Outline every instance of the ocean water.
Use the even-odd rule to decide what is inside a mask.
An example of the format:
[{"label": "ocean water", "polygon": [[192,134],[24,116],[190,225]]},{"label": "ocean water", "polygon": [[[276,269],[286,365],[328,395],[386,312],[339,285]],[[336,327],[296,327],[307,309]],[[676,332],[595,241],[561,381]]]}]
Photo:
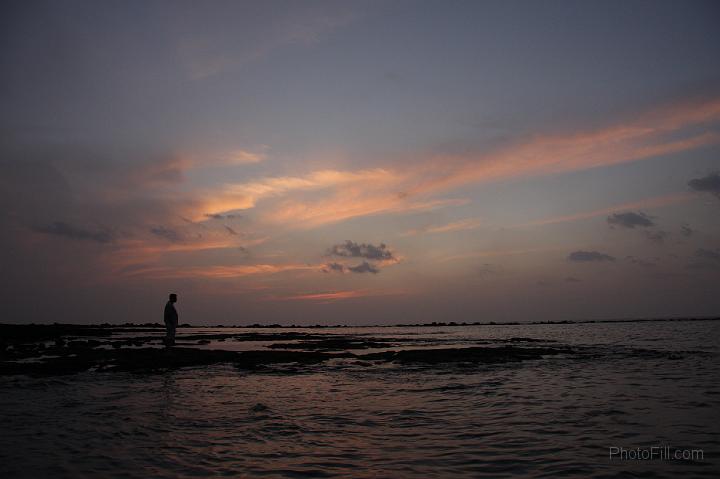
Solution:
[{"label": "ocean water", "polygon": [[[583,354],[549,356],[543,359],[490,365],[410,365],[343,359],[307,366],[279,365],[251,373],[229,365],[189,368],[157,374],[94,372],[43,378],[12,376],[0,378],[0,476],[5,477],[347,477],[372,478],[527,477],[720,477],[720,321],[699,321],[417,328],[352,328],[307,330],[317,334],[352,334],[364,338],[391,338],[402,347],[461,347],[521,337],[569,345]],[[702,450],[702,457],[689,460],[656,457],[652,459],[610,458],[610,448],[647,449],[658,446],[681,450]],[[213,342],[195,347],[244,350],[265,349],[270,342]],[[226,328],[199,330],[204,333],[232,332]]]}]

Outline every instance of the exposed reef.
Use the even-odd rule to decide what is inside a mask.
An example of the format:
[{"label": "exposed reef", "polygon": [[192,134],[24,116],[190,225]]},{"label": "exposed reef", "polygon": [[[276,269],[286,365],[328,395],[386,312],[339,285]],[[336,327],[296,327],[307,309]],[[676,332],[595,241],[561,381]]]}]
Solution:
[{"label": "exposed reef", "polygon": [[339,337],[335,338],[314,340],[306,340],[296,343],[278,343],[267,346],[273,349],[296,349],[322,351],[335,351],[360,349],[381,348],[388,347],[391,342],[387,340],[381,340],[377,339],[367,340],[358,338],[346,337]]},{"label": "exposed reef", "polygon": [[[216,364],[229,364],[241,370],[252,371],[263,370],[275,365],[273,371],[293,373],[300,366],[320,363],[335,359],[343,359],[364,366],[381,363],[414,364],[430,367],[441,365],[470,366],[480,364],[512,363],[554,357],[594,360],[603,357],[637,356],[652,359],[677,359],[683,355],[703,352],[677,352],[619,349],[613,352],[562,345],[550,340],[526,337],[492,338],[465,345],[449,345],[441,339],[371,337],[360,335],[285,331],[271,332],[244,332],[179,334],[177,346],[170,348],[162,347],[163,329],[150,327],[121,328],[64,325],[30,326],[0,325],[0,375],[54,376],[89,371],[117,371],[149,373]],[[258,349],[242,351],[212,349],[212,344],[250,341],[271,342],[238,349]]]},{"label": "exposed reef", "polygon": [[254,370],[262,366],[277,364],[313,364],[339,358],[389,362],[436,364],[457,362],[484,363],[514,362],[540,358],[544,356],[570,352],[563,348],[522,348],[518,347],[437,349],[430,349],[395,351],[358,355],[347,352],[333,353],[314,351],[265,350],[240,352],[230,351],[174,347],[170,348],[150,348],[116,349],[69,348],[65,355],[40,357],[36,360],[12,361],[0,361],[0,375],[23,374],[37,376],[71,374],[89,370],[108,371],[152,372],[223,363],[230,363],[241,369]]}]

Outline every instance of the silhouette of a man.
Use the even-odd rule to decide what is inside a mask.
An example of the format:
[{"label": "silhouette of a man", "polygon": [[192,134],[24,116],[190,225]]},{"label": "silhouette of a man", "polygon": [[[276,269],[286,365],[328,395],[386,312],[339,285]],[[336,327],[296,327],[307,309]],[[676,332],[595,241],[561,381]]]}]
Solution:
[{"label": "silhouette of a man", "polygon": [[175,345],[175,335],[178,322],[178,314],[173,304],[177,301],[177,295],[173,293],[169,295],[169,299],[164,308],[164,320],[166,327],[166,334],[165,343],[167,347]]}]

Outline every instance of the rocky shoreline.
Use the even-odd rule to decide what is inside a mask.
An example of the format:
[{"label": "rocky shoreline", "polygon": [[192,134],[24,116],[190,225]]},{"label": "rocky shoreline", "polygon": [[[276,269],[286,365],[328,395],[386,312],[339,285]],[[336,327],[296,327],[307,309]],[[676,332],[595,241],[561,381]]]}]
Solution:
[{"label": "rocky shoreline", "polygon": [[[293,331],[193,332],[191,328],[184,328],[175,347],[163,347],[163,329],[155,327],[117,327],[65,325],[49,325],[0,325],[0,376],[20,375],[45,376],[72,374],[88,371],[113,371],[153,373],[189,367],[198,367],[216,364],[228,364],[246,371],[257,371],[273,365],[275,371],[295,372],[299,366],[340,359],[370,364],[390,363],[433,367],[446,365],[470,367],[481,364],[513,363],[550,357],[570,357],[587,360],[610,356],[629,355],[658,359],[676,359],[692,351],[676,352],[640,350],[619,350],[611,354],[586,348],[570,347],[550,340],[524,337],[513,337],[505,339],[488,339],[451,347],[441,340],[376,337],[352,334]],[[241,350],[212,349],[208,345],[224,343],[267,341],[256,350]]]},{"label": "rocky shoreline", "polygon": [[[180,334],[176,347],[162,348],[162,329],[141,327],[133,328],[117,328],[65,325],[0,325],[0,375],[15,375],[46,376],[72,374],[90,370],[105,371],[154,372],[216,364],[231,364],[240,369],[252,371],[265,366],[282,364],[295,365],[315,364],[335,359],[355,359],[361,361],[411,363],[434,365],[449,363],[486,364],[536,359],[551,355],[572,353],[572,349],[565,347],[532,347],[513,345],[489,345],[453,348],[425,347],[407,350],[395,350],[397,343],[390,339],[336,334],[331,335],[303,332],[255,332],[203,334]],[[238,351],[197,348],[213,341],[276,341],[262,350]],[[538,341],[530,338],[511,338],[506,342],[519,343]],[[386,349],[381,352],[360,353],[367,349]]]}]

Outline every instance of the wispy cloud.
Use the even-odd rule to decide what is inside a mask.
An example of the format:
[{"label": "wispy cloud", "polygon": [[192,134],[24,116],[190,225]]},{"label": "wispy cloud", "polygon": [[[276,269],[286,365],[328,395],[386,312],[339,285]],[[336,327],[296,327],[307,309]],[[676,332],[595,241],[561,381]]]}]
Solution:
[{"label": "wispy cloud", "polygon": [[371,295],[365,291],[335,291],[337,292],[316,293],[304,294],[281,297],[273,297],[272,300],[297,301],[332,301],[343,300],[367,296]]},{"label": "wispy cloud", "polygon": [[567,257],[568,261],[575,262],[602,262],[615,261],[614,257],[607,254],[596,251],[586,251],[581,250],[570,253]]},{"label": "wispy cloud", "polygon": [[[248,164],[263,162],[267,156],[265,151],[255,152],[244,150],[234,150],[219,158],[223,163],[231,165],[236,164]],[[262,149],[265,150],[267,146]]]},{"label": "wispy cloud", "polygon": [[183,267],[149,266],[143,269],[128,272],[127,276],[141,276],[159,279],[196,278],[221,279],[227,279],[258,275],[268,275],[292,271],[310,271],[319,269],[319,265],[299,264],[294,264],[260,264],[229,266],[187,267]]},{"label": "wispy cloud", "polygon": [[114,239],[114,235],[110,231],[105,229],[101,230],[91,230],[80,227],[61,221],[57,221],[49,225],[39,226],[34,228],[35,231],[49,235],[67,238],[74,240],[83,240],[101,243],[111,243]]},{"label": "wispy cloud", "polygon": [[[467,204],[467,199],[437,197],[463,185],[513,178],[558,173],[636,160],[672,151],[679,151],[719,141],[717,133],[696,133],[704,122],[720,120],[720,99],[699,104],[688,104],[647,114],[633,121],[589,132],[535,137],[485,153],[418,159],[416,163],[402,167],[369,168],[354,170],[322,169],[299,175],[266,176],[201,190],[187,182],[180,184],[188,170],[220,164],[253,163],[264,159],[265,149],[234,151],[230,157],[209,157],[207,161],[176,155],[164,156],[119,178],[114,169],[93,173],[82,173],[87,169],[78,164],[64,172],[70,178],[83,174],[82,183],[90,186],[82,194],[87,204],[92,204],[98,216],[108,211],[123,221],[119,227],[133,232],[120,242],[108,232],[58,222],[35,230],[46,234],[101,243],[113,241],[112,259],[108,260],[116,271],[136,265],[145,265],[131,273],[159,277],[205,277],[222,278],[289,271],[320,270],[324,264],[267,264],[186,268],[174,268],[164,265],[163,257],[169,253],[196,253],[213,249],[239,250],[262,236],[271,236],[274,228],[311,228],[363,216],[424,211]],[[527,225],[543,225],[671,205],[696,198],[689,192],[641,200],[612,207],[537,220]],[[405,232],[406,235],[439,234],[476,228],[482,224],[476,217],[443,224],[434,224]],[[231,226],[218,222],[238,216],[234,211],[254,208],[242,236]],[[369,261],[367,267],[360,261],[342,265],[345,271],[373,273],[384,265],[385,258],[375,264]],[[690,184],[694,189],[713,192],[715,177],[711,175]],[[529,253],[533,249],[512,251],[490,251],[474,253],[475,257]],[[186,216],[203,224],[192,223],[188,226],[171,219]],[[215,231],[211,233],[196,230],[201,226]]]},{"label": "wispy cloud", "polygon": [[[720,98],[698,103],[685,103],[643,114],[634,120],[591,131],[570,133],[562,135],[538,135],[492,151],[458,155],[441,155],[418,161],[401,169],[391,167],[351,171],[321,170],[299,176],[269,177],[249,182],[227,185],[218,193],[207,194],[203,200],[204,213],[218,214],[229,211],[257,207],[260,201],[272,198],[281,199],[262,210],[259,215],[263,221],[279,224],[312,227],[363,216],[423,210],[446,206],[457,200],[438,200],[431,196],[469,184],[563,173],[629,162],[720,143],[720,133],[713,131],[697,132],[697,126],[720,119]],[[583,213],[555,219],[541,220],[535,224],[545,224],[611,213],[607,210]],[[324,193],[310,200],[299,195],[311,191],[319,191]],[[679,196],[658,201],[682,201]],[[449,227],[463,228],[468,224]]]},{"label": "wispy cloud", "polygon": [[238,236],[238,233],[231,227],[227,225],[224,225],[225,230],[229,233],[228,234],[235,236]]},{"label": "wispy cloud", "polygon": [[191,151],[175,157],[171,166],[179,169],[183,172],[200,169],[227,166],[236,166],[260,163],[267,159],[270,147],[266,145],[261,145],[253,148],[246,148],[242,149],[238,148],[218,151],[211,150],[205,151]]},{"label": "wispy cloud", "polygon": [[633,229],[636,227],[650,227],[655,226],[653,219],[648,215],[642,212],[631,212],[614,213],[610,216],[607,219],[608,224],[612,226],[620,226],[620,227]]},{"label": "wispy cloud", "polygon": [[175,230],[161,225],[154,227],[149,230],[152,234],[156,236],[164,239],[171,242],[178,242],[182,240],[181,235]]},{"label": "wispy cloud", "polygon": [[301,294],[282,296],[273,296],[266,298],[267,300],[278,301],[308,301],[324,303],[366,297],[391,296],[406,295],[409,291],[401,290],[380,290],[376,291],[370,290],[347,290],[343,291],[337,291]]},{"label": "wispy cloud", "polygon": [[618,211],[644,208],[645,209],[658,208],[674,204],[690,201],[694,199],[692,195],[684,193],[675,194],[653,197],[600,209],[575,213],[567,215],[556,216],[533,221],[519,226],[536,226],[554,224],[582,220],[612,214]]},{"label": "wispy cloud", "polygon": [[111,255],[104,260],[117,277],[126,276],[157,278],[190,277],[196,274],[200,277],[232,276],[233,271],[239,276],[264,272],[270,273],[274,272],[273,268],[265,265],[247,265],[228,270],[218,269],[214,266],[183,268],[179,266],[172,266],[178,261],[168,261],[172,256],[176,259],[180,256],[188,258],[208,253],[212,254],[221,253],[228,259],[241,254],[247,257],[247,248],[261,244],[268,239],[263,237],[244,239],[239,243],[238,236],[219,233],[215,236],[188,238],[180,242],[170,242],[161,238],[155,241],[143,238],[127,238],[117,244]]},{"label": "wispy cloud", "polygon": [[467,204],[468,200],[464,199],[441,199],[415,200],[406,196],[393,193],[372,193],[365,192],[359,188],[352,192],[340,191],[328,198],[312,201],[305,201],[289,200],[264,215],[264,219],[271,223],[306,229],[339,222],[354,218],[387,214],[402,214],[436,210],[442,208]]},{"label": "wispy cloud", "polygon": [[441,190],[469,183],[523,177],[553,174],[612,165],[688,150],[703,146],[720,143],[720,132],[690,133],[685,138],[677,139],[673,135],[693,126],[720,119],[720,98],[699,103],[695,102],[676,105],[647,113],[635,120],[592,131],[562,135],[540,136],[500,149],[492,153],[459,157],[447,156],[437,159],[434,165],[442,165],[439,173],[418,184],[410,193],[416,193]]},{"label": "wispy cloud", "polygon": [[446,233],[449,232],[469,230],[478,228],[482,224],[481,220],[472,218],[440,225],[432,225],[421,228],[408,230],[401,235],[404,236],[412,236],[424,234]]},{"label": "wispy cloud", "polygon": [[[364,185],[374,190],[398,183],[399,179],[393,172],[385,169],[371,169],[354,171],[328,170],[319,170],[303,176],[293,176],[271,177],[249,182],[224,185],[219,193],[214,192],[206,194],[202,206],[203,211],[200,215],[215,215],[230,211],[248,209],[253,207],[262,199],[284,196],[291,193],[330,189],[346,189],[352,187],[359,188]],[[291,216],[297,212],[288,212]]]},{"label": "wispy cloud", "polygon": [[688,184],[692,189],[697,191],[710,193],[714,195],[720,199],[720,172],[713,172],[703,177],[690,180]]}]

